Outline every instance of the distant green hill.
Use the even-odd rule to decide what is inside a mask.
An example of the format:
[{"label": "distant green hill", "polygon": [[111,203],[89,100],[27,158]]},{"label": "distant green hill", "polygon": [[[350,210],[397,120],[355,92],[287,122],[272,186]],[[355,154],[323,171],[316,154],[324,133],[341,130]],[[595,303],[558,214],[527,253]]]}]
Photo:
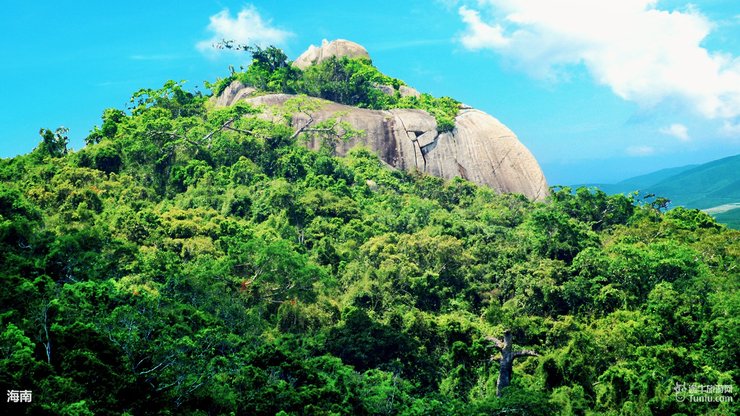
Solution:
[{"label": "distant green hill", "polygon": [[740,202],[740,154],[703,164],[665,179],[649,187],[650,192],[672,199],[672,205],[703,209],[731,203]]},{"label": "distant green hill", "polygon": [[717,214],[712,214],[718,222],[726,225],[731,228],[740,229],[740,208],[739,208]]},{"label": "distant green hill", "polygon": [[699,165],[692,165],[666,169],[628,179],[615,184],[604,184],[588,185],[597,187],[609,194],[627,193],[639,190],[641,194],[650,193],[670,199],[672,207],[681,206],[706,210],[717,218],[717,220],[734,228],[740,227],[740,208],[732,209],[723,209],[712,211],[713,208],[729,204],[740,203],[740,154]]},{"label": "distant green hill", "polygon": [[595,186],[609,194],[628,193],[639,190],[644,190],[666,179],[695,167],[698,165],[687,165],[685,166],[669,168],[630,178],[619,182],[615,184],[592,184],[583,186]]}]

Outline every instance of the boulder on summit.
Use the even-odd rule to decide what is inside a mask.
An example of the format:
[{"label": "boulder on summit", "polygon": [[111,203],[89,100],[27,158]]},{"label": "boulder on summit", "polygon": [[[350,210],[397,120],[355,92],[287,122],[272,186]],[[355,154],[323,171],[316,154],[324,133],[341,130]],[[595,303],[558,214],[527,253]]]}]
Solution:
[{"label": "boulder on summit", "polygon": [[338,57],[361,58],[370,59],[368,51],[362,46],[354,42],[342,39],[338,39],[330,42],[326,40],[322,40],[322,45],[319,47],[312,45],[293,62],[293,65],[301,69],[305,69],[310,66],[321,62],[332,57]]},{"label": "boulder on summit", "polygon": [[[355,129],[365,131],[363,135],[337,145],[336,153],[341,156],[346,154],[351,148],[360,145],[370,148],[387,164],[397,169],[416,170],[446,179],[461,177],[477,184],[487,186],[501,193],[520,193],[533,200],[542,200],[550,193],[545,177],[536,159],[511,130],[494,117],[462,104],[454,120],[455,126],[452,131],[440,132],[434,117],[425,111],[417,109],[406,109],[374,110],[350,106],[317,98],[310,98],[320,103],[310,116],[301,113],[292,115],[292,125],[300,126],[310,122],[318,123],[341,114],[341,120],[347,122]],[[370,58],[365,48],[353,42],[342,40],[337,40],[325,43],[320,47],[312,46],[293,63],[298,67],[305,69],[331,57]],[[293,96],[286,94],[254,95],[254,90],[234,81],[216,100],[217,105],[227,106],[241,100],[254,104],[268,107],[281,106]],[[320,147],[318,140],[309,140],[306,145],[314,150]],[[417,91],[405,85],[404,95],[418,95]]]}]

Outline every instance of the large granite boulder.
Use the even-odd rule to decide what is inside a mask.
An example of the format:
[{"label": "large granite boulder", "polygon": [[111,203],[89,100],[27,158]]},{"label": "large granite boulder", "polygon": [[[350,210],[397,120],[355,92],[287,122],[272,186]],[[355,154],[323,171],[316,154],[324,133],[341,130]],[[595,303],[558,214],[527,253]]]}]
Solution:
[{"label": "large granite boulder", "polygon": [[357,43],[342,39],[338,39],[330,42],[324,39],[320,48],[312,45],[292,63],[294,65],[303,70],[312,65],[317,64],[332,57],[366,58],[371,59],[366,49]]},{"label": "large granite boulder", "polygon": [[[520,193],[535,201],[547,197],[549,190],[543,173],[532,153],[521,143],[513,132],[495,118],[481,111],[462,105],[455,119],[455,128],[450,132],[438,132],[435,118],[425,111],[413,109],[369,110],[345,105],[315,98],[309,98],[318,102],[320,107],[309,115],[300,113],[293,115],[292,125],[298,128],[311,122],[316,123],[338,116],[358,130],[364,131],[363,135],[337,145],[336,151],[339,156],[344,155],[355,146],[362,145],[374,150],[384,162],[397,169],[416,170],[447,179],[461,177],[478,184],[488,186],[500,192]],[[336,40],[331,42],[324,41],[321,47],[312,46],[293,63],[302,69],[333,56],[360,57],[370,59],[364,47],[346,40]],[[235,81],[215,100],[218,106],[228,106],[240,100],[267,107],[279,107],[294,96],[286,94],[254,95],[254,90]],[[418,91],[406,86],[402,86],[401,94],[419,96]],[[307,141],[308,148],[317,149],[321,146],[318,138]],[[263,115],[269,118],[270,111],[266,110]]]},{"label": "large granite boulder", "polygon": [[[462,108],[455,120],[455,129],[451,132],[438,133],[436,119],[425,111],[412,109],[372,110],[353,107],[315,98],[308,98],[319,102],[319,108],[310,114],[314,124],[336,116],[359,130],[365,131],[363,135],[338,144],[336,150],[337,154],[342,156],[355,146],[362,145],[374,150],[384,162],[397,169],[416,170],[447,179],[461,177],[478,184],[488,186],[500,192],[520,193],[534,200],[540,200],[548,195],[548,187],[543,173],[534,157],[510,129],[493,117],[481,111],[469,108]],[[249,97],[244,100],[256,106],[279,107],[294,96],[287,94],[269,94]],[[297,129],[309,122],[308,114],[294,114],[292,123]],[[310,139],[306,144],[309,148],[318,149],[320,145],[319,139]]]},{"label": "large granite boulder", "polygon": [[246,86],[238,80],[234,80],[228,85],[215,100],[216,106],[228,106],[253,94],[257,91],[256,88]]}]

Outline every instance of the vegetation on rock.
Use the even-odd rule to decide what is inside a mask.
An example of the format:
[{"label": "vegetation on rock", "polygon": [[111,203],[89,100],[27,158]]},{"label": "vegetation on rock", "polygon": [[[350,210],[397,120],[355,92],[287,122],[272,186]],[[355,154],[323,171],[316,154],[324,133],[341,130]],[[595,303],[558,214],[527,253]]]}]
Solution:
[{"label": "vegetation on rock", "polygon": [[[382,74],[369,59],[341,57],[332,57],[309,67],[304,71],[291,65],[286,56],[281,50],[272,46],[263,49],[257,46],[231,46],[227,48],[244,49],[252,54],[252,62],[245,71],[234,72],[228,77],[209,86],[217,96],[236,80],[247,86],[255,87],[258,91],[276,93],[301,94],[325,99],[348,105],[372,109],[415,108],[425,110],[436,118],[439,132],[451,131],[454,127],[454,119],[458,112],[460,103],[449,97],[436,98],[428,94],[421,94],[420,97],[410,96],[402,97],[399,90],[400,86],[405,85],[402,81]],[[388,91],[383,91],[383,85]]]}]

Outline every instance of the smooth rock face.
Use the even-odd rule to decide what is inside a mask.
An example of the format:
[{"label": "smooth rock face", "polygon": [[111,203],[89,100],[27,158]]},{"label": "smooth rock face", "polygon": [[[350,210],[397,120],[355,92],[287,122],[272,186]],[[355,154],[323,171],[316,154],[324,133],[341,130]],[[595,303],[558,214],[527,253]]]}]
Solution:
[{"label": "smooth rock face", "polygon": [[410,96],[419,97],[422,95],[415,89],[414,88],[403,85],[401,85],[399,89],[399,92],[402,97]]},{"label": "smooth rock face", "polygon": [[[398,90],[399,95],[402,97],[412,96],[415,97],[421,97],[421,93],[419,93],[416,89],[409,87],[405,85],[401,85]],[[375,87],[385,94],[390,96],[394,96],[396,94],[396,90],[390,85],[379,84]]]},{"label": "smooth rock face", "polygon": [[256,92],[255,88],[246,86],[239,81],[234,80],[227,87],[216,99],[216,106],[228,106],[251,95]]},{"label": "smooth rock face", "polygon": [[317,64],[332,57],[366,58],[371,59],[366,49],[357,43],[342,39],[338,39],[330,42],[323,39],[322,46],[318,47],[312,45],[292,63],[294,65],[303,70],[312,65]]},{"label": "smooth rock face", "polygon": [[534,200],[542,200],[549,192],[545,177],[533,155],[518,139],[515,134],[497,119],[479,110],[461,110],[455,120],[455,128],[452,133],[443,133],[431,144],[420,148],[426,159],[426,172],[449,179],[455,176],[460,176],[475,183],[487,185],[492,188],[504,192],[520,193]]},{"label": "smooth rock face", "polygon": [[[319,109],[311,113],[314,124],[341,114],[340,120],[348,122],[356,129],[364,131],[363,135],[338,144],[336,150],[337,154],[342,156],[355,146],[362,145],[374,150],[382,161],[395,168],[407,170],[417,170],[446,179],[461,177],[481,185],[485,185],[500,192],[520,193],[534,200],[545,199],[549,191],[544,175],[535,158],[512,131],[492,116],[462,104],[455,120],[455,128],[452,132],[438,133],[435,118],[425,111],[413,109],[371,110],[358,108],[316,98],[309,98],[321,104]],[[346,40],[337,40],[330,42],[324,40],[321,47],[312,46],[293,63],[302,70],[331,57],[370,58],[366,49],[360,45]],[[294,96],[286,94],[273,94],[253,96],[255,89],[234,81],[216,100],[216,106],[228,106],[240,100],[244,100],[254,105],[269,107],[279,107]],[[309,123],[309,117],[305,114],[295,114],[291,124],[297,129]],[[399,92],[401,96],[420,96],[419,92],[409,86],[401,86]],[[305,144],[312,149],[320,149],[320,139],[313,138]],[[377,86],[388,94],[395,93],[391,86]],[[271,111],[263,111],[263,117],[269,118]]]},{"label": "smooth rock face", "polygon": [[[383,161],[395,168],[407,170],[418,170],[441,178],[450,179],[458,176],[501,192],[520,193],[534,200],[540,200],[548,195],[548,187],[544,176],[536,160],[526,147],[518,140],[514,133],[492,116],[475,109],[462,109],[455,120],[456,127],[453,132],[437,133],[436,120],[425,111],[412,109],[372,110],[358,108],[324,100],[314,99],[321,103],[320,109],[312,113],[314,124],[342,113],[340,120],[349,122],[355,129],[364,130],[364,135],[339,144],[336,149],[337,154],[342,156],[355,146],[363,145],[375,151]],[[272,94],[245,98],[247,102],[255,105],[280,106],[293,96],[286,94]],[[292,122],[296,129],[308,122],[308,117],[303,114],[296,114]],[[317,138],[306,143],[309,148],[318,149],[321,143]]]}]

